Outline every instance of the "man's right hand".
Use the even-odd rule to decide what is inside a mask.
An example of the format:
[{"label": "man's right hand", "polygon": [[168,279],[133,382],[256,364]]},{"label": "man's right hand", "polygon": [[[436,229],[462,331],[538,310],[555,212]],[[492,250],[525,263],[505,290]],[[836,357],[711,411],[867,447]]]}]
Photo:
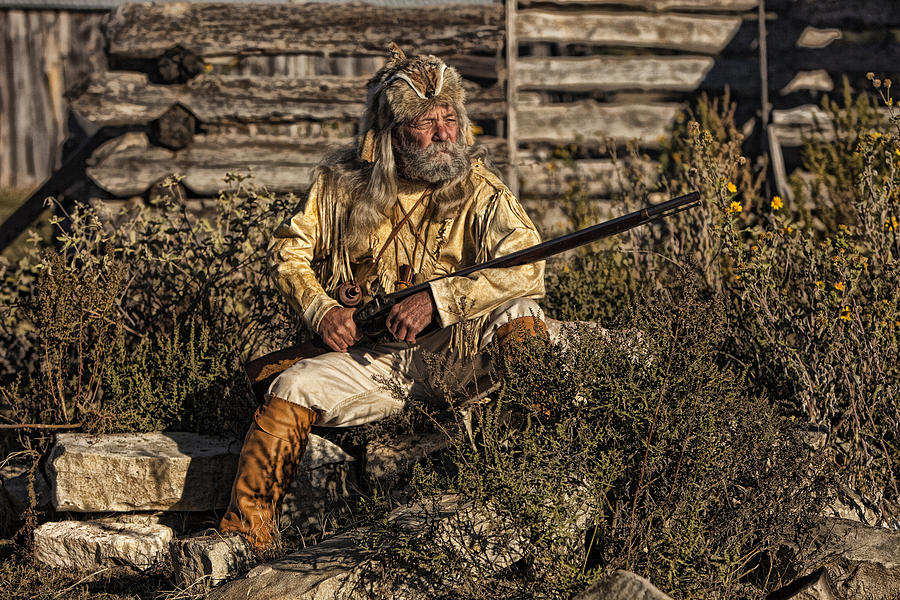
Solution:
[{"label": "man's right hand", "polygon": [[323,341],[332,349],[338,352],[347,352],[349,347],[358,341],[361,337],[357,330],[353,317],[355,309],[336,306],[327,312],[322,318],[319,324],[319,334]]}]

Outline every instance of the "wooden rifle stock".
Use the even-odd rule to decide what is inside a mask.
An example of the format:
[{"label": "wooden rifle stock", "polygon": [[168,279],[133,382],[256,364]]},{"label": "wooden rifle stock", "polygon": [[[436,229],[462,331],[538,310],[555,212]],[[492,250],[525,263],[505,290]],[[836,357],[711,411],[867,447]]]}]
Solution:
[{"label": "wooden rifle stock", "polygon": [[[507,268],[537,262],[567,251],[657,220],[669,217],[700,204],[700,193],[696,191],[675,198],[536,245],[531,247],[453,272],[432,281],[449,277],[465,277],[482,270],[493,268]],[[314,343],[299,344],[264,356],[247,363],[245,369],[258,399],[262,400],[270,382],[281,372],[304,358],[309,358],[329,351],[318,338]],[[353,319],[366,334],[377,334],[385,331],[384,322],[391,308],[404,299],[429,288],[430,282],[425,282],[382,296],[377,296],[355,311]]]}]

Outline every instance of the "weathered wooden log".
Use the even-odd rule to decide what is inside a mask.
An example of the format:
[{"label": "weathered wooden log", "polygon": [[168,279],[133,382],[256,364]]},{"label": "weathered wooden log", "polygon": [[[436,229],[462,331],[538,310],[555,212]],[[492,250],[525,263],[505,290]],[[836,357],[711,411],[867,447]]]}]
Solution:
[{"label": "weathered wooden log", "polygon": [[[559,197],[575,185],[590,197],[610,197],[623,191],[621,173],[625,164],[617,164],[607,158],[600,160],[578,160],[571,162],[525,160],[517,168],[520,184],[520,190],[523,195],[542,197],[554,196]],[[649,161],[643,161],[636,167],[644,183],[650,184],[656,170],[656,163]]]},{"label": "weathered wooden log", "polygon": [[[835,139],[837,132],[830,116],[826,111],[816,105],[804,105],[790,109],[773,111],[771,128],[775,129],[779,142],[784,146],[801,146],[808,140],[829,141]],[[890,115],[888,107],[877,109],[880,114],[884,124],[889,124]]]},{"label": "weathered wooden log", "polygon": [[521,58],[517,64],[517,81],[519,89],[580,91],[597,90],[659,90],[692,91],[698,89],[715,62],[712,57],[698,56],[593,56],[589,57],[553,57]]},{"label": "weathered wooden log", "polygon": [[666,48],[694,52],[717,53],[726,46],[741,24],[741,16],[725,16],[612,12],[558,12],[542,10],[526,10],[518,13],[516,25],[517,36],[520,42],[533,41],[542,41],[571,44],[578,43],[605,45]]},{"label": "weathered wooden log", "polygon": [[[160,85],[150,83],[145,74],[124,72],[108,72],[93,77],[83,93],[72,102],[72,109],[91,122],[98,124],[123,124],[146,123],[158,118],[176,103],[187,109],[203,124],[229,122],[284,123],[306,120],[357,119],[363,115],[367,77],[350,78],[334,76],[321,76],[309,79],[299,79],[283,77],[253,77],[204,74],[184,84]],[[484,88],[467,81],[465,86],[469,95],[467,106],[470,116],[476,119],[499,119],[505,116],[505,98],[503,90],[497,86]]]},{"label": "weathered wooden log", "polygon": [[161,4],[126,4],[115,10],[107,26],[110,54],[117,57],[154,58],[161,56],[175,40],[185,48],[203,57],[261,54],[366,55],[385,56],[388,43],[395,40],[408,54],[431,53],[439,55],[470,54],[497,56],[503,47],[503,5],[453,5],[437,10],[433,7],[386,7],[354,3],[266,4],[198,4],[181,2]]},{"label": "weathered wooden log", "polygon": [[815,49],[820,49],[826,47],[835,40],[841,39],[843,35],[840,29],[828,28],[823,29],[807,26],[802,31],[796,41],[796,46],[800,48]]},{"label": "weathered wooden log", "polygon": [[87,174],[97,185],[115,196],[124,197],[143,194],[157,182],[174,173],[184,175],[183,185],[197,196],[213,196],[225,187],[224,178],[229,171],[252,172],[256,183],[276,192],[301,192],[307,188],[313,168],[335,144],[330,140],[297,140],[288,138],[233,136],[196,136],[191,146],[180,151],[173,151],[152,145],[145,134],[136,133],[122,136],[105,144],[94,153]]},{"label": "weathered wooden log", "polygon": [[[197,135],[190,147],[176,151],[154,146],[143,133],[130,133],[112,140],[97,149],[91,157],[87,174],[98,186],[117,197],[128,197],[143,194],[159,181],[174,173],[184,175],[183,185],[195,196],[215,196],[224,186],[224,176],[230,171],[252,172],[256,183],[267,187],[270,191],[303,193],[308,187],[313,169],[329,151],[343,145],[353,143],[351,139],[300,140],[278,136]],[[496,164],[505,165],[505,140],[481,135],[476,141],[488,148],[490,157]]]},{"label": "weathered wooden log", "polygon": [[686,10],[695,11],[722,12],[736,12],[749,10],[758,6],[758,0],[520,0],[520,4],[524,6],[549,3],[566,6],[576,6],[583,5],[593,7],[604,5],[617,6],[624,6],[652,11]]},{"label": "weathered wooden log", "polygon": [[769,128],[774,130],[781,146],[800,146],[808,139],[833,140],[835,134],[834,125],[826,112],[817,106],[811,105],[806,105],[786,110],[773,110],[772,115],[772,123]]},{"label": "weathered wooden log", "polygon": [[517,137],[520,143],[532,142],[600,144],[611,138],[618,141],[637,140],[642,147],[657,147],[662,139],[669,135],[676,116],[684,107],[680,104],[669,103],[649,104],[602,104],[589,100],[580,102],[543,105],[531,105],[519,106],[516,110],[519,127]]}]

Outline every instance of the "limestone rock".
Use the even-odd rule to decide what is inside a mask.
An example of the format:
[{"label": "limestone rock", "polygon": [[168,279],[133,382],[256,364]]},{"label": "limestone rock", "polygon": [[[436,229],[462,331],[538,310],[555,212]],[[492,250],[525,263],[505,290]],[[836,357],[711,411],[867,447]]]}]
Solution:
[{"label": "limestone rock", "polygon": [[[29,506],[29,474],[31,465],[29,460],[11,460],[0,469],[0,514],[4,516],[4,521],[13,522],[17,521],[19,515]],[[45,508],[49,505],[50,491],[47,481],[40,469],[35,469],[34,476],[34,490],[36,498],[36,508]]]},{"label": "limestone rock", "polygon": [[327,539],[318,544],[266,564],[255,567],[244,577],[228,583],[212,591],[209,600],[243,600],[250,598],[257,600],[320,600],[336,598],[353,598],[352,592],[367,564],[368,555],[356,545],[350,536],[346,534]]},{"label": "limestone rock", "polygon": [[244,538],[239,535],[227,535],[215,534],[194,537],[173,541],[170,548],[173,567],[178,580],[183,584],[190,585],[202,580],[210,586],[214,586],[243,573],[251,567],[254,561],[252,552]]},{"label": "limestone rock", "polygon": [[336,449],[341,454],[332,456],[338,461],[329,463],[320,462],[325,459],[322,455],[313,462],[308,462],[306,455],[294,480],[289,487],[282,502],[280,521],[280,526],[284,528],[293,525],[303,531],[320,530],[327,527],[330,518],[346,514],[349,509],[348,501],[352,496],[353,482],[355,478],[355,464],[352,458],[335,445],[315,435],[321,448]]},{"label": "limestone rock", "polygon": [[432,432],[424,434],[409,436],[394,440],[389,443],[369,443],[366,449],[365,476],[370,485],[381,491],[389,492],[394,500],[400,502],[407,502],[405,486],[414,465],[429,456],[433,455],[449,446],[452,437],[445,432]]},{"label": "limestone rock", "polygon": [[[380,586],[380,566],[371,553],[359,547],[352,532],[329,538],[318,544],[254,568],[244,577],[228,583],[212,592],[210,600],[234,600],[250,598],[257,600],[310,600],[368,598],[377,591],[384,592]],[[459,549],[463,548],[479,563],[475,566],[480,570],[488,566],[495,571],[502,570],[523,556],[520,547],[508,533],[492,530],[496,520],[486,519],[485,513],[460,504],[456,496],[446,495],[431,503],[398,508],[387,519],[405,533],[434,536]],[[424,599],[436,596],[436,588],[445,588],[453,582],[434,581],[433,574],[407,573],[396,570],[391,573],[390,598]]]},{"label": "limestone rock", "polygon": [[609,576],[595,583],[574,598],[572,600],[672,600],[669,596],[662,592],[647,580],[629,571],[617,570]]},{"label": "limestone rock", "polygon": [[825,565],[832,577],[838,598],[865,598],[873,600],[894,599],[900,587],[900,532],[878,527],[871,527],[855,522],[842,519],[827,519],[819,529],[821,544],[812,555],[812,560]]},{"label": "limestone rock", "polygon": [[36,529],[34,535],[34,548],[35,558],[42,563],[52,567],[73,569],[87,571],[112,566],[127,565],[143,571],[168,560],[170,543],[174,536],[171,528],[162,525],[89,521],[46,522]]},{"label": "limestone rock", "polygon": [[787,586],[770,594],[766,600],[838,600],[828,571],[824,568],[819,568],[818,570],[793,582]]},{"label": "limestone rock", "polygon": [[[49,461],[53,505],[58,510],[82,512],[138,511],[147,510],[201,511],[227,507],[241,445],[240,441],[188,433],[162,433],[95,435],[69,433],[59,435]],[[351,462],[351,458],[333,443],[312,434],[299,473],[334,463]]]}]

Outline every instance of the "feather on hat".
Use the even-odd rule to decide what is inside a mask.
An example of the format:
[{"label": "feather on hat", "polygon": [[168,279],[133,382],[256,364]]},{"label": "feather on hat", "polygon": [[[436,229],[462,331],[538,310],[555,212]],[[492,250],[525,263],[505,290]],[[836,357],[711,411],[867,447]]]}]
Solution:
[{"label": "feather on hat", "polygon": [[386,64],[369,80],[365,114],[362,121],[358,146],[359,158],[374,163],[376,137],[387,132],[392,125],[410,123],[435,107],[445,105],[453,107],[457,113],[460,129],[469,145],[474,143],[470,123],[464,106],[465,94],[460,74],[434,55],[408,56],[392,41],[389,46],[390,56]]}]

